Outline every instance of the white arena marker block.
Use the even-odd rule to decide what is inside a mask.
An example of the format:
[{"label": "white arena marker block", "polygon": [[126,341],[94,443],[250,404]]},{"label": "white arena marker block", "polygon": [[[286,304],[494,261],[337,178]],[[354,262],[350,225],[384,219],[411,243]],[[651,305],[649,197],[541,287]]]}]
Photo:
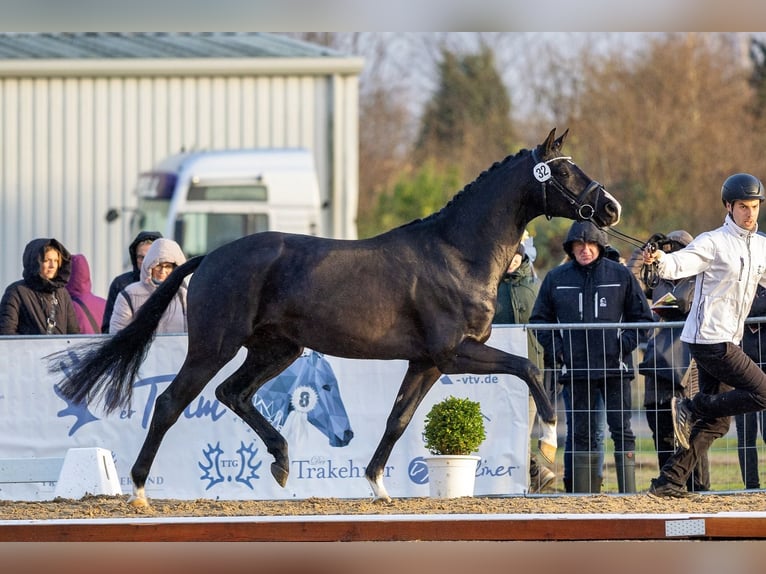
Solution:
[{"label": "white arena marker block", "polygon": [[55,497],[74,499],[80,499],[88,494],[95,495],[118,495],[122,494],[116,469],[110,451],[102,448],[94,447],[90,448],[71,448],[67,450],[55,490]]}]

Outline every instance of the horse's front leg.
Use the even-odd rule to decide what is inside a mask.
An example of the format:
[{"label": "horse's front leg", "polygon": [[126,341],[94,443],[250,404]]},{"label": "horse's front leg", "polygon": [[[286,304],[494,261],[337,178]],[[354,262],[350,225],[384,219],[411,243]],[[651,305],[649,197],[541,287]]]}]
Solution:
[{"label": "horse's front leg", "polygon": [[548,395],[545,391],[540,371],[536,365],[526,358],[514,355],[486,345],[474,340],[464,340],[444,363],[439,365],[444,374],[458,374],[467,373],[480,375],[485,374],[509,374],[519,377],[527,384],[537,407],[538,414],[542,420],[548,423],[554,423],[556,419],[555,410]]},{"label": "horse's front leg", "polygon": [[411,362],[399,390],[392,409],[389,415],[383,436],[365,471],[365,475],[372,489],[374,500],[387,502],[391,500],[383,483],[384,469],[395,444],[406,429],[419,405],[429,390],[442,374],[433,364],[415,364]]}]

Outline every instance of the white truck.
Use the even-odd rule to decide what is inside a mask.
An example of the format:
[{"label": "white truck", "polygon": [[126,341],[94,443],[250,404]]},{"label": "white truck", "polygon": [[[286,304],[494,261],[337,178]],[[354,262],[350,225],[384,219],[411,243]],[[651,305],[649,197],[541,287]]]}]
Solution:
[{"label": "white truck", "polygon": [[[323,235],[325,231],[321,229],[321,204],[318,180],[313,156],[309,150],[297,148],[272,148],[201,151],[180,153],[164,159],[149,171],[140,174],[136,189],[138,201],[131,224],[131,238],[140,230],[156,230],[179,243],[187,257],[206,253],[230,241],[252,233],[271,230],[317,235]],[[110,210],[106,219],[112,221],[119,216],[118,210]]]}]

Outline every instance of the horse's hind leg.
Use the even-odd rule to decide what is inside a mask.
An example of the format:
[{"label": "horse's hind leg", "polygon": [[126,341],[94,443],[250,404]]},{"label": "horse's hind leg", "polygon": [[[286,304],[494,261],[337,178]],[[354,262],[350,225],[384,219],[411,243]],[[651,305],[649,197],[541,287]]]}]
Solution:
[{"label": "horse's hind leg", "polygon": [[216,397],[247,423],[263,441],[268,451],[274,458],[271,468],[272,475],[280,486],[285,486],[289,472],[289,460],[286,440],[255,407],[253,397],[260,387],[288,367],[302,353],[302,348],[288,341],[276,341],[271,340],[267,345],[262,343],[258,346],[249,346],[247,355],[243,364],[231,375],[216,388]]},{"label": "horse's hind leg", "polygon": [[383,483],[384,468],[395,444],[406,429],[419,405],[427,393],[442,374],[433,364],[415,364],[411,362],[399,390],[392,409],[389,415],[383,436],[366,469],[365,475],[373,491],[374,499],[387,502],[391,500]]},{"label": "horse's hind leg", "polygon": [[133,493],[129,501],[133,506],[141,507],[148,506],[144,488],[147,477],[160,445],[166,433],[177,420],[183,411],[202,390],[222,366],[226,364],[233,356],[227,359],[220,357],[215,362],[207,358],[191,359],[188,354],[186,360],[176,376],[165,391],[160,394],[155,401],[154,410],[145,440],[131,471],[131,476],[134,484]]}]

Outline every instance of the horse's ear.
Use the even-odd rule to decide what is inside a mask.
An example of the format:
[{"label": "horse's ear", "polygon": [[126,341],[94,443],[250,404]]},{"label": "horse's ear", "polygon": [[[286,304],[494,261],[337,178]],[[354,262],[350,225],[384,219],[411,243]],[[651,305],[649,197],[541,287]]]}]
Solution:
[{"label": "horse's ear", "polygon": [[555,143],[554,140],[555,136],[556,128],[553,128],[548,135],[545,141],[542,145],[544,155],[547,155],[552,149]]},{"label": "horse's ear", "polygon": [[[555,149],[560,150],[563,146],[565,140],[568,134],[568,128],[559,138],[554,141],[553,145]],[[555,132],[555,128],[554,130],[551,133]]]}]

